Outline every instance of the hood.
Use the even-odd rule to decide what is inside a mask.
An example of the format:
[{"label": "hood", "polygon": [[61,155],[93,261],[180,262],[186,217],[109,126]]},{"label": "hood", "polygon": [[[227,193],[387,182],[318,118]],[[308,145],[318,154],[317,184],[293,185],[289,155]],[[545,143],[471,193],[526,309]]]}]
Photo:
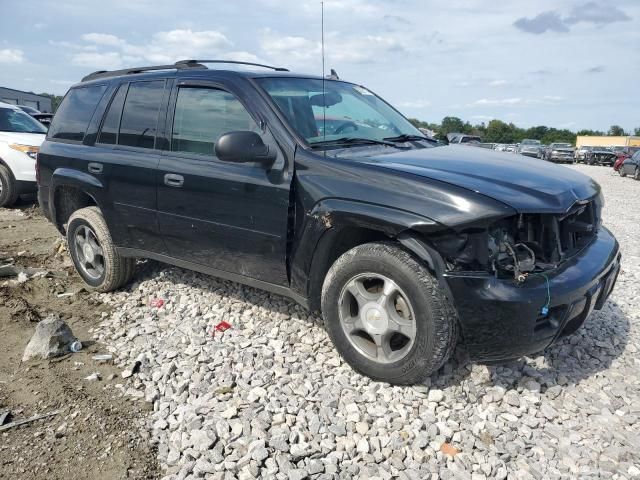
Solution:
[{"label": "hood", "polygon": [[6,132],[0,131],[0,142],[12,143],[30,146],[35,146],[39,147],[43,142],[45,138],[46,134],[22,133],[10,132]]},{"label": "hood", "polygon": [[446,146],[396,152],[382,155],[366,157],[361,161],[384,168],[412,174],[452,184],[492,198],[510,206],[521,213],[563,213],[578,200],[584,200],[592,197],[599,193],[600,187],[593,179],[574,170],[545,161],[486,149],[450,145]]}]

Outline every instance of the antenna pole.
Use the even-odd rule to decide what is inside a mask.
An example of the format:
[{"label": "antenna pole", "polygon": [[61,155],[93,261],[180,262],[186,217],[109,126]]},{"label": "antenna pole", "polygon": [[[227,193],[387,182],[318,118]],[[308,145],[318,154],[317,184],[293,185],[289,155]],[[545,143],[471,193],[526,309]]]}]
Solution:
[{"label": "antenna pole", "polygon": [[325,64],[324,41],[324,1],[321,1],[321,45],[322,67],[322,88],[323,110],[323,138],[326,139],[326,106],[325,83]]}]

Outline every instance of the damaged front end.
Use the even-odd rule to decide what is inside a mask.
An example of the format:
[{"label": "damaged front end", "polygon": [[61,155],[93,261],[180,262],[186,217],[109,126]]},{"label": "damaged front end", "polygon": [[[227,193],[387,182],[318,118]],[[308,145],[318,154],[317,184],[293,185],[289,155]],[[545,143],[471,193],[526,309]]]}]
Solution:
[{"label": "damaged front end", "polygon": [[488,272],[502,279],[512,278],[518,282],[524,282],[529,274],[545,272],[556,268],[565,261],[580,252],[595,236],[601,224],[600,215],[602,207],[602,198],[598,196],[589,200],[576,202],[571,208],[562,214],[542,213],[524,213],[502,219],[489,225],[481,227],[474,226],[432,239],[435,247],[443,257],[449,270],[453,272],[477,271]]}]

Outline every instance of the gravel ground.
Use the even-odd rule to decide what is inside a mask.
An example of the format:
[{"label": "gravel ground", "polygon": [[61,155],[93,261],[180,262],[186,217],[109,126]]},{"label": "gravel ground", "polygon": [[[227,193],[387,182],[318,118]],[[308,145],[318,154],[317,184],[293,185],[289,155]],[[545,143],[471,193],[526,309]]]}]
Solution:
[{"label": "gravel ground", "polygon": [[[603,187],[606,199],[604,220],[623,246],[623,267],[616,289],[602,311],[594,313],[581,330],[539,356],[493,366],[468,363],[461,348],[447,365],[422,386],[396,387],[372,381],[352,371],[335,352],[316,315],[307,312],[286,299],[232,283],[175,268],[152,267],[141,273],[129,290],[100,297],[114,309],[92,333],[120,356],[119,364],[125,370],[122,392],[154,404],[148,425],[159,452],[159,461],[167,478],[268,478],[291,479],[316,478],[460,478],[464,479],[619,478],[640,478],[640,390],[639,369],[640,261],[640,183],[614,175],[609,167],[571,166],[593,176]],[[224,320],[233,327],[212,337],[212,326]],[[164,299],[164,306],[151,306],[150,299]]]}]

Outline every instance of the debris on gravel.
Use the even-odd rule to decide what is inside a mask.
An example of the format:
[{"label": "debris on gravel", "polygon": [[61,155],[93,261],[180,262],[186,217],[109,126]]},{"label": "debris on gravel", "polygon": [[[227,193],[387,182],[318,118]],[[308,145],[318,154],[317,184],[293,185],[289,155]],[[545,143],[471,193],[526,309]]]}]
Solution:
[{"label": "debris on gravel", "polygon": [[[375,382],[352,371],[337,355],[322,327],[322,319],[281,297],[177,268],[155,268],[125,291],[100,296],[113,310],[92,333],[108,346],[120,368],[129,368],[122,392],[153,404],[153,413],[147,421],[166,478],[269,478],[290,479],[317,478],[445,478],[569,478],[584,477],[629,478],[637,476],[640,459],[640,381],[639,372],[640,262],[639,184],[613,175],[610,169],[584,166],[571,166],[595,178],[602,185],[606,200],[603,223],[613,230],[622,245],[623,265],[614,293],[601,311],[595,312],[580,330],[539,355],[493,366],[469,363],[460,347],[453,359],[421,386],[399,387]],[[212,335],[221,321],[234,326],[222,335]],[[128,375],[142,354],[144,358],[136,375]],[[160,309],[154,298],[165,299]]]}]

